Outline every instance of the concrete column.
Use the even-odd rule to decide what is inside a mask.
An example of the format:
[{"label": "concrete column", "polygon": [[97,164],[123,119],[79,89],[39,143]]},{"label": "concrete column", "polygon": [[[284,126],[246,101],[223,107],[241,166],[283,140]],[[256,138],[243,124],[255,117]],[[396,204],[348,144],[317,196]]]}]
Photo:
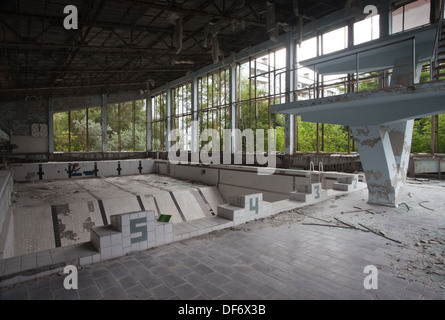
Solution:
[{"label": "concrete column", "polygon": [[107,104],[108,106],[107,97],[104,93],[102,96],[102,152],[106,153],[107,151],[108,153],[108,138],[107,129],[108,125],[107,118]]},{"label": "concrete column", "polygon": [[50,98],[48,102],[48,116],[49,114],[48,121],[48,130],[49,148],[49,153],[54,153],[54,117],[53,104],[53,100]]},{"label": "concrete column", "polygon": [[172,129],[172,92],[171,87],[167,86],[166,96],[167,96],[166,100],[167,116],[167,123],[166,142],[166,149],[168,149],[164,151],[169,151],[171,148],[171,141],[169,141],[169,135]]},{"label": "concrete column", "polygon": [[[413,130],[414,126],[414,120],[409,120],[369,127],[356,127],[352,129],[366,177],[369,191],[369,203],[396,207],[403,202],[403,192],[405,187],[411,152]],[[396,64],[402,67],[395,67],[391,81],[391,85],[402,85],[407,86],[413,83],[419,83],[421,74],[421,64],[416,64],[414,78],[413,75],[413,64],[408,61],[397,61]]]},{"label": "concrete column", "polygon": [[380,38],[382,38],[392,34],[392,17],[391,6],[389,2],[390,1],[382,1],[382,6],[377,9],[379,9],[380,19]]},{"label": "concrete column", "polygon": [[[230,102],[229,100],[231,111],[230,128],[232,132],[233,133],[236,128],[237,130],[237,122],[238,116],[237,111],[236,100],[236,66],[234,67],[230,67],[230,72],[229,76],[230,80],[229,82],[230,90],[229,96]],[[232,133],[232,144],[231,146],[233,155],[236,151],[236,135]]]},{"label": "concrete column", "polygon": [[361,128],[352,128],[366,177],[369,191],[369,203],[374,204],[392,206],[397,206],[403,202],[403,191],[405,186],[410,157],[414,120],[412,120],[384,125]]},{"label": "concrete column", "polygon": [[[286,84],[287,102],[294,102],[294,96],[293,92],[295,89],[295,71],[294,69],[296,65],[296,44],[293,38],[291,33],[289,33],[288,38],[286,42]],[[295,150],[295,142],[294,144],[295,134],[294,126],[295,124],[294,115],[285,115],[285,154],[293,154]]]},{"label": "concrete column", "polygon": [[191,101],[193,113],[192,116],[192,134],[191,157],[191,161],[194,162],[199,163],[199,138],[200,132],[199,132],[198,111],[199,104],[198,93],[198,79],[195,75],[192,80],[191,89]]},{"label": "concrete column", "polygon": [[150,95],[148,94],[147,93],[146,100],[146,108],[147,112],[146,116],[147,128],[147,135],[146,137],[147,141],[146,147],[147,151],[151,151],[152,149],[152,100]]}]

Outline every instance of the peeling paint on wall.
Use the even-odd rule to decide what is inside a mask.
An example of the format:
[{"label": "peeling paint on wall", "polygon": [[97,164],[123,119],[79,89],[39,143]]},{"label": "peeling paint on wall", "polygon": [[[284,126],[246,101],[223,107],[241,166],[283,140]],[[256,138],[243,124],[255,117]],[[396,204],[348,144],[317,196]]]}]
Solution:
[{"label": "peeling paint on wall", "polygon": [[375,147],[377,143],[381,142],[381,138],[379,136],[378,138],[372,139],[368,139],[361,142],[362,145],[364,146],[368,146],[372,148],[374,148]]},{"label": "peeling paint on wall", "polygon": [[369,170],[365,172],[366,178],[367,176],[367,181],[370,181],[371,179],[375,180],[379,180],[381,179],[383,175],[381,171],[379,171]]},{"label": "peeling paint on wall", "polygon": [[1,113],[0,122],[1,128],[6,132],[12,130],[14,135],[31,136],[31,126],[35,123],[39,123],[48,125],[48,102],[39,98],[38,100],[19,101],[11,102],[4,102],[0,103],[0,115]]},{"label": "peeling paint on wall", "polygon": [[[353,128],[354,134],[361,158],[368,184],[370,203],[392,206],[396,206],[402,202],[403,196],[403,190],[405,185],[409,163],[412,138],[412,133],[414,121],[405,121],[386,125],[363,128]],[[363,140],[364,135],[367,139]]]}]

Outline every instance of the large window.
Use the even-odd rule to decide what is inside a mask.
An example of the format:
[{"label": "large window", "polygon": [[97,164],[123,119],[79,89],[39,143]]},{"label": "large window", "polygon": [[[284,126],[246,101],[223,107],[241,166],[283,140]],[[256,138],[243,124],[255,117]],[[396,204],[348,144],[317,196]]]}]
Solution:
[{"label": "large window", "polygon": [[[220,133],[220,137],[223,137],[223,129],[230,129],[230,103],[229,70],[227,69],[223,69],[198,79],[198,115],[199,129],[200,133],[206,129],[215,129]],[[205,143],[206,142],[201,142],[201,148]]]},{"label": "large window", "polygon": [[108,126],[107,130],[108,136],[108,152],[121,152],[142,151],[146,150],[146,106],[143,100],[107,105],[107,117]]},{"label": "large window", "polygon": [[[66,112],[54,114],[53,118],[54,128],[54,152],[101,152],[103,147],[102,130],[102,107],[95,107],[79,110],[74,110]],[[146,105],[144,100],[138,100],[124,103],[107,105],[107,119],[108,125],[107,130],[108,138],[107,144],[109,152],[146,151]]]},{"label": "large window", "polygon": [[54,114],[53,118],[54,124],[54,152],[87,152],[102,151],[102,126],[101,124],[102,114],[100,106],[95,108],[90,108],[59,113]]},{"label": "large window", "polygon": [[361,21],[354,24],[354,45],[357,45],[380,38],[380,15],[377,15],[370,18]]},{"label": "large window", "polygon": [[341,50],[342,50],[348,47],[348,27],[344,27],[325,33],[322,36],[322,47],[321,45],[322,50],[321,54],[327,54]]},{"label": "large window", "polygon": [[[314,58],[320,55],[331,53],[348,48],[348,27],[343,27],[303,41],[301,45],[297,47],[296,91],[295,96],[296,100],[305,100],[338,95],[346,93],[347,82],[353,79],[344,74],[334,74],[326,75],[320,74],[314,71],[314,66],[303,66],[303,61]],[[296,143],[295,147],[296,151],[305,152],[345,152],[352,151],[353,145],[349,128],[338,125],[310,123],[301,121],[301,117],[297,116],[295,118]]]},{"label": "large window", "polygon": [[392,14],[392,33],[396,33],[408,30],[425,25],[430,24],[430,9],[431,5],[430,0],[418,0],[402,6],[400,7],[396,7]]},{"label": "large window", "polygon": [[413,134],[412,151],[414,153],[436,153],[445,154],[445,114],[419,119],[418,118],[415,122]]},{"label": "large window", "polygon": [[179,129],[185,136],[184,147],[184,151],[191,151],[192,132],[192,128],[193,112],[191,100],[191,83],[189,83],[172,89],[172,129]]},{"label": "large window", "polygon": [[[277,151],[284,151],[284,131],[285,119],[284,115],[271,114],[270,106],[281,103],[286,102],[286,76],[285,72],[286,60],[286,49],[279,49],[258,57],[252,58],[239,65],[236,72],[237,84],[237,98],[238,118],[237,120],[238,128],[242,130],[249,129],[260,129],[265,130],[265,142],[267,145],[268,139],[267,134],[269,129],[276,129]],[[265,145],[265,151],[269,147]]]},{"label": "large window", "polygon": [[152,97],[152,149],[158,151],[166,151],[167,129],[167,96],[165,92],[164,92]]}]

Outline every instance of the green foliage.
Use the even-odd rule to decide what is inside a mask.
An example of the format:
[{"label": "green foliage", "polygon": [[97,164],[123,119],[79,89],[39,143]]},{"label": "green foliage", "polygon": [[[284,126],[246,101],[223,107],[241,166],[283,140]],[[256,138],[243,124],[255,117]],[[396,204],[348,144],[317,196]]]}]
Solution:
[{"label": "green foliage", "polygon": [[[54,114],[54,152],[71,152],[102,151],[102,116],[101,107]],[[270,114],[269,106],[281,101],[274,101],[267,91],[266,86],[255,88],[255,83],[251,83],[242,75],[238,94],[238,126],[241,131],[250,128],[265,131],[265,150],[268,151],[268,129],[276,128],[276,142],[277,151],[284,152],[285,148],[285,116],[281,114]],[[144,101],[136,101],[107,106],[108,120],[107,134],[109,151],[144,151],[146,147],[146,111]],[[200,81],[199,96],[199,115],[200,133],[205,129],[214,129],[222,134],[222,130],[230,128],[230,116],[228,84],[229,80],[228,71],[223,71]],[[166,150],[167,131],[167,124],[166,93],[154,97],[153,109],[153,150]],[[348,130],[345,126],[325,124],[324,129],[324,137],[320,126],[319,146],[321,151],[323,137],[325,152],[348,152]],[[190,111],[191,86],[187,85],[173,95],[174,104],[178,109],[173,112],[181,118],[174,118],[172,126],[191,130],[192,117],[186,114]],[[431,153],[431,117],[415,120],[412,148],[413,153]],[[298,127],[298,151],[305,152],[313,152],[317,150],[317,136],[316,123],[302,122],[299,118]],[[445,153],[445,114],[439,116],[439,153]],[[370,90],[379,88],[378,79],[368,79],[360,83],[360,91]],[[429,72],[425,71],[421,76],[421,82],[429,82]],[[369,77],[377,74],[371,73],[363,76]],[[261,98],[254,99],[254,91],[257,90],[256,96]],[[343,88],[338,88],[339,92],[343,92]]]},{"label": "green foliage", "polygon": [[[98,152],[102,151],[102,111],[100,107],[58,113],[54,115],[54,148],[55,152]],[[134,106],[132,102],[120,104],[109,105],[107,109],[108,115],[108,125],[107,129],[108,137],[108,145],[109,151],[144,151],[146,148],[146,113],[143,101],[135,101]]]},{"label": "green foliage", "polygon": [[108,125],[107,131],[108,137],[108,150],[111,152],[119,152],[142,151],[146,150],[146,113],[143,101],[137,101],[111,105],[107,107]]},{"label": "green foliage", "polygon": [[[431,116],[426,118],[416,120],[414,126],[412,146],[412,153],[431,153],[431,134],[432,130],[431,121]],[[441,114],[439,117],[439,153],[445,153],[445,114]]]},{"label": "green foliage", "polygon": [[[324,152],[334,153],[339,152],[348,152],[348,128],[344,126],[338,125],[324,124]],[[299,117],[298,134],[298,151],[303,152],[313,152],[317,151],[317,125],[314,123],[302,122]],[[322,149],[322,126],[320,123],[319,128],[319,148]]]}]

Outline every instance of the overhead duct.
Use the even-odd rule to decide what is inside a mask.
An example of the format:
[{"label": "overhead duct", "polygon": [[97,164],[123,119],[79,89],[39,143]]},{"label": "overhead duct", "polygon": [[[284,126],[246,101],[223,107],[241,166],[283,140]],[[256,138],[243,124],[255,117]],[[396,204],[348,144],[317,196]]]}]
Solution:
[{"label": "overhead duct", "polygon": [[192,60],[172,60],[172,65],[193,65],[196,63]]},{"label": "overhead duct", "polygon": [[296,17],[299,17],[300,13],[299,15],[299,0],[293,0],[293,3],[294,13]]},{"label": "overhead duct", "polygon": [[221,29],[221,21],[218,21],[214,23],[210,23],[210,26],[209,31],[212,36],[212,37],[216,37],[219,33]]},{"label": "overhead duct", "polygon": [[233,20],[231,22],[232,28],[232,32],[236,32],[240,30],[244,31],[245,29],[245,21]]},{"label": "overhead duct", "polygon": [[177,51],[176,53],[178,54],[181,52],[183,45],[183,17],[179,18],[176,24],[176,27],[173,40],[173,44]]},{"label": "overhead duct", "polygon": [[220,59],[221,54],[218,37],[216,36],[212,38],[212,54],[213,60],[215,64],[219,62],[219,57]]},{"label": "overhead duct", "polygon": [[204,30],[204,45],[203,43],[204,48],[207,48],[209,44],[209,36],[211,36],[212,40],[210,43],[213,43],[213,41],[215,38],[219,33],[221,28],[219,20],[218,22],[209,22],[209,24],[207,24]]},{"label": "overhead duct", "polygon": [[267,1],[266,21],[266,30],[268,33],[272,33],[274,32],[276,27],[275,18],[275,10],[276,8],[274,3]]},{"label": "overhead duct", "polygon": [[276,8],[275,3],[274,3],[267,1],[266,22],[266,30],[269,34],[270,35],[270,39],[274,42],[278,42],[279,30],[279,25],[276,21],[276,13],[275,15]]},{"label": "overhead duct", "polygon": [[298,17],[298,22],[294,27],[293,33],[295,37],[296,36],[297,36],[298,46],[299,44],[300,48],[303,41],[303,17],[301,16]]},{"label": "overhead duct", "polygon": [[176,13],[172,13],[168,15],[168,21],[172,24],[176,26],[175,31],[173,37],[173,47],[177,50],[175,54],[179,54],[181,52],[183,45],[183,18],[181,17]]},{"label": "overhead duct", "polygon": [[204,33],[204,40],[203,47],[206,48],[208,47],[208,40],[209,32],[210,24],[208,24],[205,26]]}]

